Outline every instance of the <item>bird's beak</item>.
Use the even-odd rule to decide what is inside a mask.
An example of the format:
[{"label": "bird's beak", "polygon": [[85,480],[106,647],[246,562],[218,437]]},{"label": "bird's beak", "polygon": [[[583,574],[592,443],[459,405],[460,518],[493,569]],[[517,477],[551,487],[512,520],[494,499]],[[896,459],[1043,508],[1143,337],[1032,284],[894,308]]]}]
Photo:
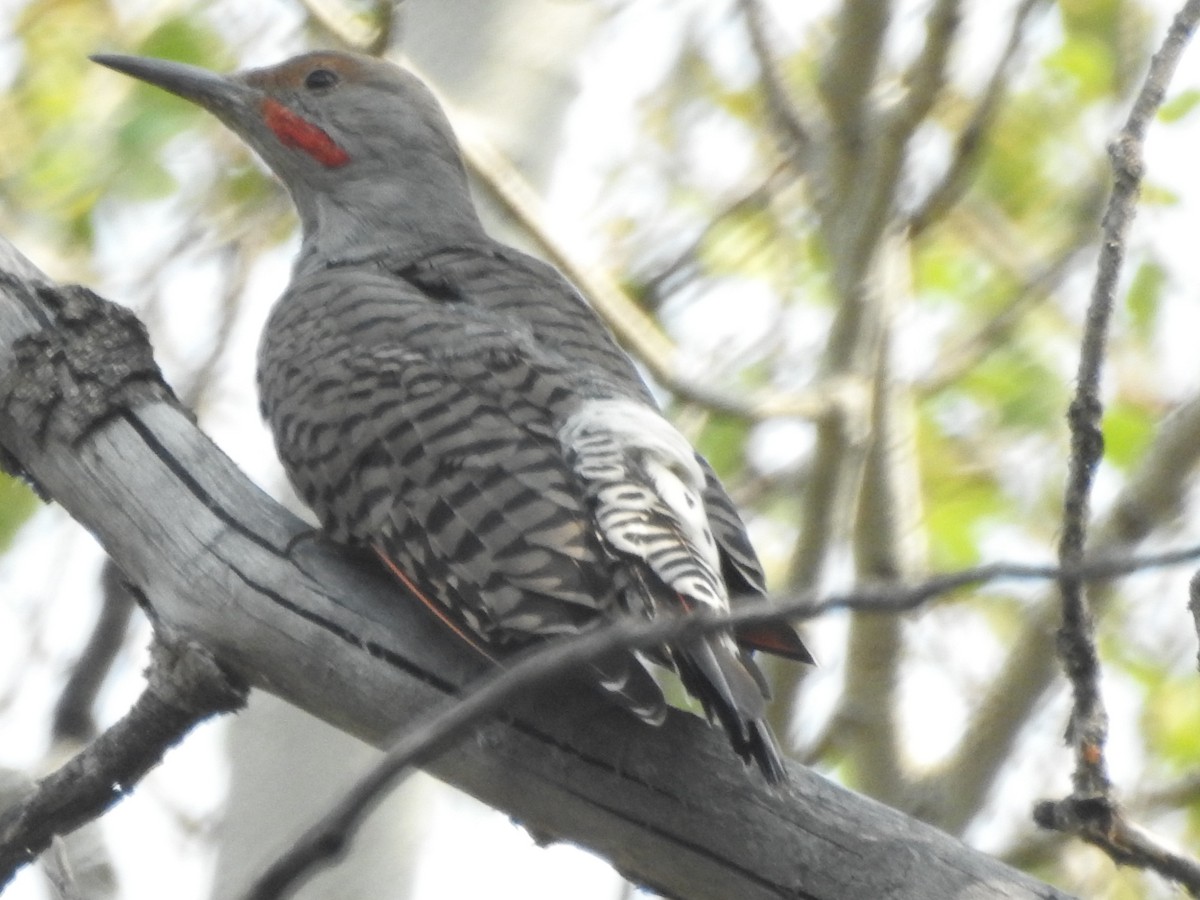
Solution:
[{"label": "bird's beak", "polygon": [[90,57],[92,61],[156,86],[202,107],[228,123],[244,119],[247,112],[262,95],[260,91],[246,84],[235,76],[226,77],[202,68],[166,60],[114,54],[97,54]]}]

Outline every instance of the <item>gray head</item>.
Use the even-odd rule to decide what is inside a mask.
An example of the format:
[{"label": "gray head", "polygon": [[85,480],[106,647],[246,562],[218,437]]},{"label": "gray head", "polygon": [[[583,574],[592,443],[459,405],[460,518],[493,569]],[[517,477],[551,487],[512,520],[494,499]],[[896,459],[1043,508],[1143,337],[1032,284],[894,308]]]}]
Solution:
[{"label": "gray head", "polygon": [[412,74],[385,61],[348,53],[321,51],[295,57],[275,66],[223,76],[200,68],[163,60],[114,55],[94,55],[94,61],[165,89],[212,112],[252,147],[287,186],[300,213],[305,238],[298,270],[331,260],[373,255],[387,251],[410,251],[477,238],[483,235],[468,192],[466,176],[453,132],[432,93]]}]

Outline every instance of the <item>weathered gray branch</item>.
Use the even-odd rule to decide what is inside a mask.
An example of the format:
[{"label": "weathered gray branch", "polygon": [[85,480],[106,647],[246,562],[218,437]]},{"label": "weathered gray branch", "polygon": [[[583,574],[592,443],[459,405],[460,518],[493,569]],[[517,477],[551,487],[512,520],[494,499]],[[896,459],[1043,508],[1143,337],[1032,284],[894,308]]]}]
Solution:
[{"label": "weathered gray branch", "polygon": [[[0,238],[0,446],[95,535],[144,597],[160,631],[202,645],[231,673],[377,745],[423,711],[444,703],[480,673],[479,661],[440,629],[374,568],[315,537],[299,539],[306,527],[255,488],[168,397],[145,391],[133,406],[107,410],[73,344],[63,341],[62,305],[101,303],[81,293],[35,289],[29,269],[7,262]],[[933,829],[794,766],[791,787],[772,791],[732,756],[719,732],[689,714],[674,713],[660,729],[643,726],[586,689],[562,685],[539,692],[429,765],[431,771],[545,835],[582,844],[605,856],[629,877],[671,896],[695,898],[1062,897],[1060,893]],[[42,347],[48,358],[35,361],[53,383],[25,384],[31,347]],[[3,403],[15,392],[23,401]]]}]

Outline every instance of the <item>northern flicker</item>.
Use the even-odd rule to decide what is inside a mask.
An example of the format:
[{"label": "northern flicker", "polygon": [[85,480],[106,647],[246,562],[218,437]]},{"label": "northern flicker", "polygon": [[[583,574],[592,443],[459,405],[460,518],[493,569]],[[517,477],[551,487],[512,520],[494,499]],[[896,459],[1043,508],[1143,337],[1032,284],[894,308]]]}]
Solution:
[{"label": "northern flicker", "polygon": [[[555,268],[488,238],[476,215],[456,139],[433,94],[411,73],[381,60],[337,52],[314,52],[269,67],[226,76],[163,60],[100,54],[95,61],[171,92],[212,112],[252,147],[289,189],[302,224],[302,244],[290,284],[270,315],[258,352],[260,402],[288,476],[334,540],[372,548],[392,573],[466,642],[489,656],[551,636],[572,634],[620,616],[651,617],[701,608],[728,609],[731,602],[765,595],[761,567],[734,506],[707,463],[660,413],[638,371],[576,289]],[[808,663],[812,658],[790,625],[721,633],[657,649],[645,657],[678,670],[685,686],[726,730],[736,751],[775,782],[786,775],[778,746],[764,719],[767,685],[750,655],[756,648]],[[638,653],[622,652],[593,664],[594,681],[643,719],[657,724],[665,717],[665,697]]]}]

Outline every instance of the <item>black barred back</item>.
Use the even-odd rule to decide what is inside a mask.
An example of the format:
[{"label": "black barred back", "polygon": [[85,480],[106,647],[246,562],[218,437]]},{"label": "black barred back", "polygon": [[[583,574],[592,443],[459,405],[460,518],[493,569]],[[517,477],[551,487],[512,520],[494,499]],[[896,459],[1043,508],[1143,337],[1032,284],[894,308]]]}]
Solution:
[{"label": "black barred back", "polygon": [[549,348],[578,367],[605,376],[591,396],[632,396],[654,405],[652,397],[628,355],[616,343],[608,329],[567,280],[556,269],[525,254],[494,242],[484,245],[452,247],[423,257],[418,261],[396,266],[392,271],[439,302],[465,302],[499,316],[510,317],[524,324],[541,346]]},{"label": "black barred back", "polygon": [[556,439],[555,409],[576,403],[569,366],[552,354],[541,354],[526,330],[484,312],[428,302],[418,288],[382,273],[339,267],[295,285],[273,314],[259,352],[262,403],[290,479],[336,539],[378,545],[419,574],[437,600],[460,611],[489,639],[575,630],[616,604],[611,569]]},{"label": "black barred back", "polygon": [[[419,595],[492,646],[518,645],[539,637],[577,632],[615,616],[728,605],[727,581],[739,594],[762,594],[762,573],[733,506],[708,467],[661,416],[633,365],[592,311],[554,269],[497,244],[449,248],[414,260],[378,258],[328,266],[298,279],[272,313],[260,347],[259,376],[262,405],[289,477],[335,539],[374,548]],[[725,726],[740,754],[756,759],[772,779],[782,771],[769,730],[762,721],[764,680],[729,634],[654,655],[679,667],[688,687]],[[596,664],[597,681],[648,722],[662,720],[663,695],[634,654],[621,653]],[[606,480],[584,470],[603,455],[589,441],[621,463],[623,473]]]}]

